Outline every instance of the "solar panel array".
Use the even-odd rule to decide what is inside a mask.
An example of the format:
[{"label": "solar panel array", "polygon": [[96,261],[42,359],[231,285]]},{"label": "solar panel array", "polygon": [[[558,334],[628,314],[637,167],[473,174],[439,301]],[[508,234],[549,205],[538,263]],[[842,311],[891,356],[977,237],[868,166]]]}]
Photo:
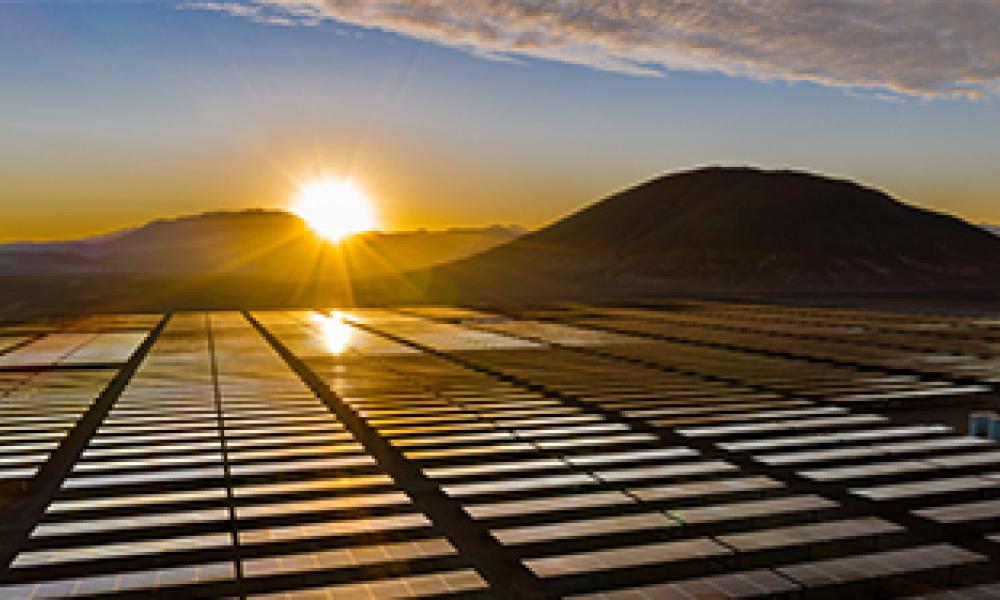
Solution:
[{"label": "solar panel array", "polygon": [[862,598],[1000,598],[1000,444],[967,435],[960,425],[970,411],[992,407],[999,364],[995,349],[1000,323],[989,318],[701,302],[640,307],[560,306],[498,311],[452,307],[112,315],[0,325],[0,598],[438,598],[825,598],[850,593]]}]

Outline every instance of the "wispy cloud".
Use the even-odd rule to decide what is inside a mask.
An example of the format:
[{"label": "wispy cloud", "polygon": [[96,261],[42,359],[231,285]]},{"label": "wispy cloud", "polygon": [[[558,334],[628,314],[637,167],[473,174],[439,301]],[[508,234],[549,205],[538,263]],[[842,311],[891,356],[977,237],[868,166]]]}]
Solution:
[{"label": "wispy cloud", "polygon": [[715,2],[688,0],[515,0],[504,2],[493,0],[224,0],[207,2],[180,2],[183,8],[213,10],[265,23],[311,25],[327,20],[386,31],[456,47],[491,58],[534,57],[585,65],[603,70],[655,77],[674,71],[709,72],[766,80],[803,81],[852,90],[868,90],[881,97],[954,97],[975,98],[1000,95],[1000,6],[996,0],[903,0],[876,2],[869,0],[723,0]]},{"label": "wispy cloud", "polygon": [[205,1],[194,0],[179,2],[178,7],[183,9],[211,11],[248,19],[261,24],[291,26],[304,25],[316,25],[330,18],[318,10],[318,6],[305,4],[298,8],[286,3],[278,2],[271,3],[267,0],[263,2],[242,2],[224,0],[220,1],[212,0]]}]

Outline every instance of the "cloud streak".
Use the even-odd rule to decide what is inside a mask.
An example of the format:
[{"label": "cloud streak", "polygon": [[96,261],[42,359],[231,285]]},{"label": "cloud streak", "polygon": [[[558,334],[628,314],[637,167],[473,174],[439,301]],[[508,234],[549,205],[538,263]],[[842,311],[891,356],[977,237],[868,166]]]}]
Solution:
[{"label": "cloud streak", "polygon": [[182,2],[180,7],[218,11],[268,24],[311,25],[327,21],[377,29],[463,49],[490,58],[532,57],[584,65],[597,69],[643,76],[661,76],[673,71],[720,73],[736,77],[811,83],[896,97],[995,97],[1000,94],[1000,4],[993,0],[903,0],[879,2],[846,0],[828,1],[777,0],[700,2],[693,0],[516,0],[504,2],[491,0],[221,0],[209,2]]}]

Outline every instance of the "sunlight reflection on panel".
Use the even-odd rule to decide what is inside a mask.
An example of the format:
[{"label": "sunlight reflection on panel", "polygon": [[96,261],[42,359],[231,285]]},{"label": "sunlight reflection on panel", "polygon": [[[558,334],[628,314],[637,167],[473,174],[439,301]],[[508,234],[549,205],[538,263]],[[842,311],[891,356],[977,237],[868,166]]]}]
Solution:
[{"label": "sunlight reflection on panel", "polygon": [[322,334],[323,345],[328,352],[339,355],[347,351],[351,344],[355,329],[344,321],[340,311],[331,311],[330,314],[312,313],[310,318],[316,323]]},{"label": "sunlight reflection on panel", "polygon": [[419,316],[383,309],[353,309],[342,313],[347,322],[371,325],[439,351],[482,350],[535,348],[543,347],[541,343],[515,337],[496,332],[469,329],[453,323],[442,323]]},{"label": "sunlight reflection on panel", "polygon": [[362,356],[379,355],[413,354],[416,350],[400,343],[368,332],[351,324],[352,317],[350,313],[333,309],[320,311],[254,312],[254,317],[271,330],[298,356],[306,357],[358,355]]}]

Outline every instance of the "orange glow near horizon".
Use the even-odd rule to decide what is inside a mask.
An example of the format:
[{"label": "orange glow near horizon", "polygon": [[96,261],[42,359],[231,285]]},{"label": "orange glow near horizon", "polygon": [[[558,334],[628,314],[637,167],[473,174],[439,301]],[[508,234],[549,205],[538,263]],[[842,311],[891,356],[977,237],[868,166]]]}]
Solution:
[{"label": "orange glow near horizon", "polygon": [[379,227],[371,199],[355,184],[348,180],[338,180],[331,177],[324,177],[299,186],[299,191],[292,204],[290,211],[302,218],[318,235],[332,242],[338,242],[354,234],[370,231]]}]

